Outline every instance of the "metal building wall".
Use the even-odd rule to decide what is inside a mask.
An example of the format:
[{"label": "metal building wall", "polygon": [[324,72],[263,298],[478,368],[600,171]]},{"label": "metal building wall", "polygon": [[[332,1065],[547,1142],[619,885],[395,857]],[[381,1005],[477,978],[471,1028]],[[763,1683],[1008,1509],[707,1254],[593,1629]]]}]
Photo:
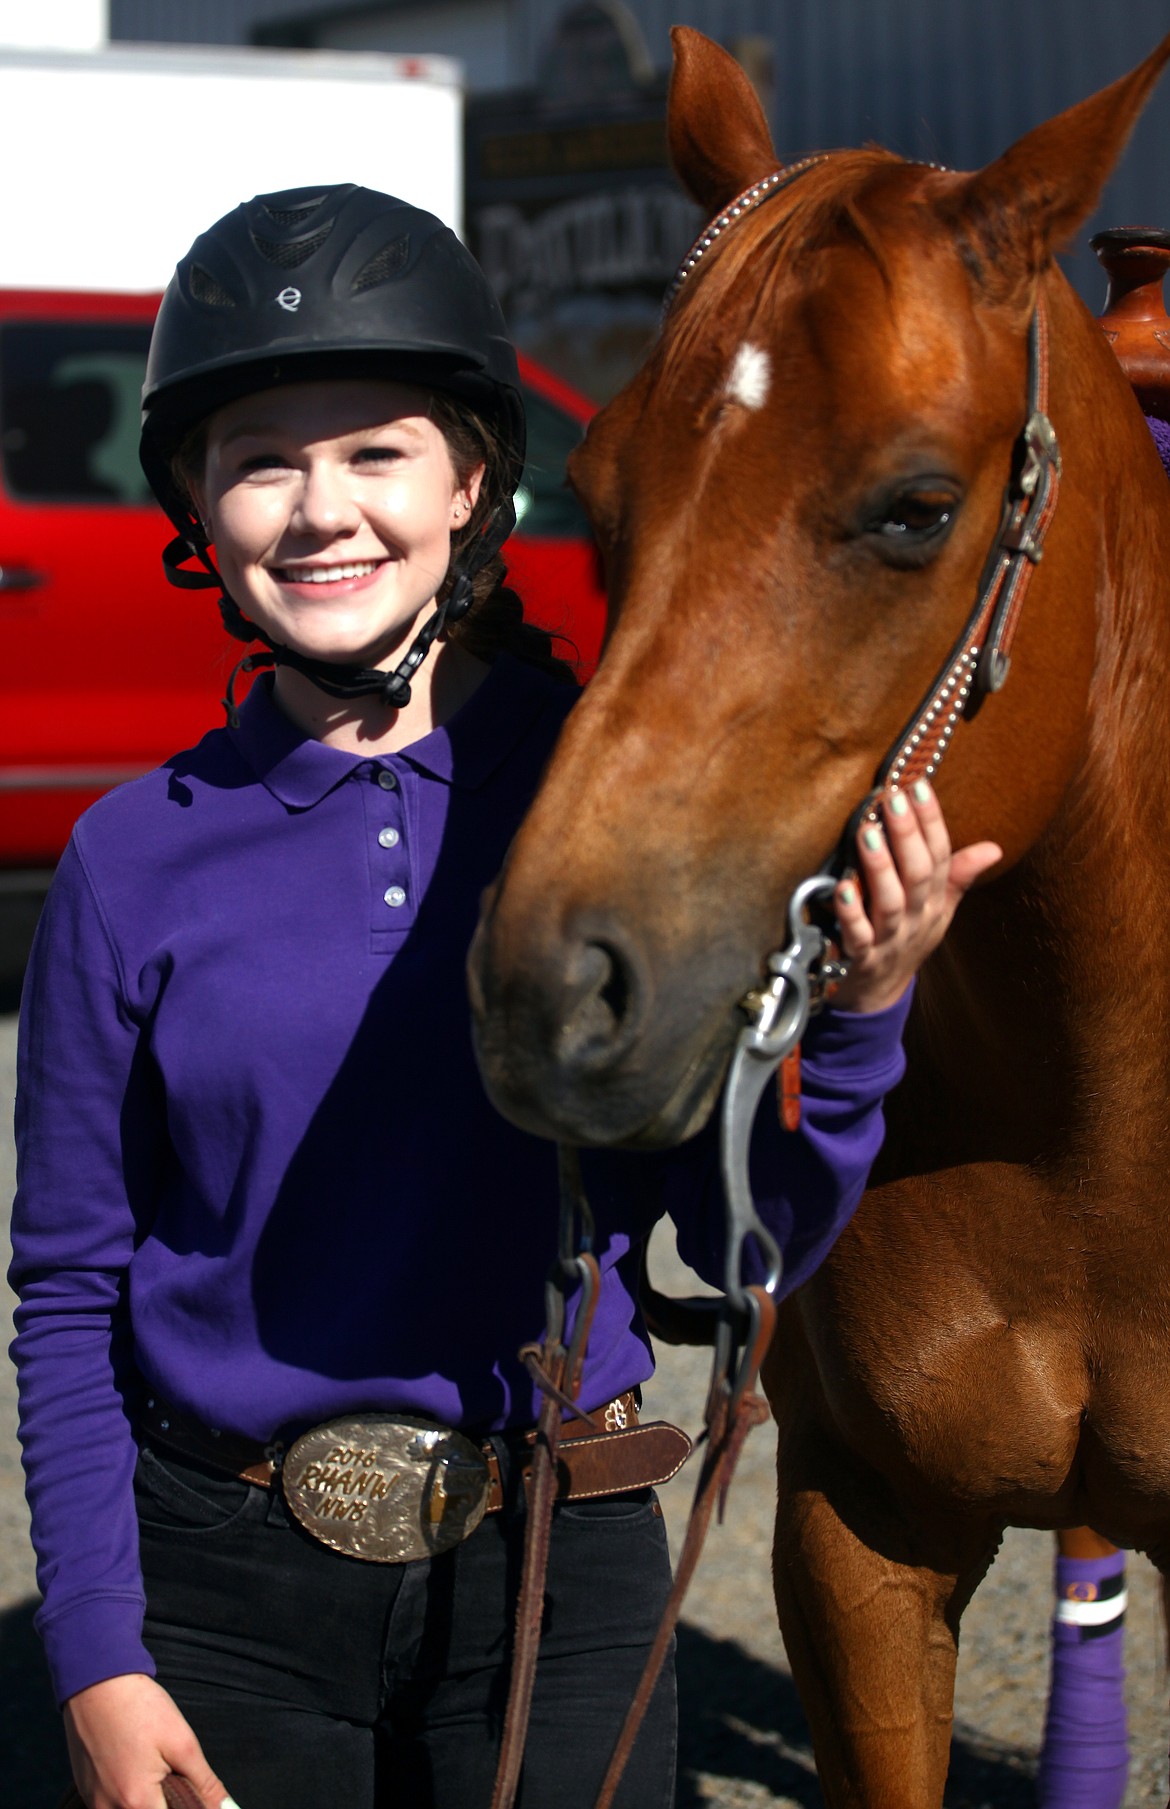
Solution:
[{"label": "metal building wall", "polygon": [[[296,0],[109,0],[109,26],[111,39],[135,42],[200,43],[248,43],[254,27],[309,11],[310,5],[298,5]],[[342,10],[345,0],[313,0],[312,11]]]},{"label": "metal building wall", "polygon": [[[973,169],[990,160],[1024,131],[1129,70],[1170,30],[1170,8],[1161,0],[1049,0],[1040,8],[1019,0],[626,0],[642,27],[655,62],[667,61],[671,23],[689,24],[728,44],[740,35],[761,34],[774,44],[773,132],[778,151],[786,157],[817,148],[876,142],[907,156]],[[1101,205],[1063,262],[1089,304],[1099,307],[1105,287],[1087,242],[1091,233],[1104,224],[1170,225],[1170,70],[1149,105]]]},{"label": "metal building wall", "polygon": [[[671,23],[691,24],[726,43],[750,34],[765,37],[774,45],[775,95],[772,116],[777,148],[785,156],[818,147],[876,141],[909,156],[972,168],[988,160],[1029,127],[1123,73],[1143,56],[1170,26],[1166,0],[1046,0],[1042,8],[1017,0],[625,0],[644,32],[654,62],[666,67]],[[245,43],[256,25],[358,10],[350,0],[164,0],[109,0],[112,38]],[[1103,287],[1085,241],[1100,224],[1170,224],[1170,73],[1147,110],[1125,160],[1067,266],[1087,300],[1098,302]],[[509,0],[508,49],[518,86],[533,81],[543,41],[562,9],[561,0]],[[409,2],[385,7],[386,20],[421,12]]]}]

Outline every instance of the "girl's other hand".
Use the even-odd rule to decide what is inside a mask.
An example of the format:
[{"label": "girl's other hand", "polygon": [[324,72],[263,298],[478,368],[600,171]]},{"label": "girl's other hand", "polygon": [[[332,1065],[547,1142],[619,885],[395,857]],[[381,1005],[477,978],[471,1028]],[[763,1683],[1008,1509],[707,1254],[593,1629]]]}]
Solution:
[{"label": "girl's other hand", "polygon": [[917,781],[910,788],[887,793],[882,800],[883,827],[868,824],[858,836],[858,863],[868,903],[863,902],[862,886],[850,878],[839,883],[834,897],[843,953],[850,959],[850,972],[832,996],[834,1006],[867,1014],[888,1007],[900,998],[914,974],[945,935],[960,901],[972,884],[1003,857],[1001,848],[992,842],[980,842],[953,853],[939,802],[927,781]]},{"label": "girl's other hand", "polygon": [[144,1673],[112,1677],[77,1693],[64,1704],[64,1723],[70,1759],[77,1788],[88,1809],[167,1809],[161,1780],[175,1771],[192,1785],[205,1809],[237,1809],[225,1787],[208,1766],[196,1737],[168,1693]]}]

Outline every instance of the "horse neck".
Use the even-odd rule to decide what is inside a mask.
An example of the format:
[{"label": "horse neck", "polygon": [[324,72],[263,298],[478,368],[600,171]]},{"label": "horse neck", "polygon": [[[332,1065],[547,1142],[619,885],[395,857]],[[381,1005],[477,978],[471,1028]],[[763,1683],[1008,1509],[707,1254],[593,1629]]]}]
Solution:
[{"label": "horse neck", "polygon": [[[1165,851],[1170,845],[1170,701],[1162,681],[1170,669],[1170,615],[1163,576],[1170,568],[1170,492],[1145,426],[1095,326],[1070,294],[1055,301],[1060,352],[1051,401],[1067,463],[1061,505],[1071,519],[1094,524],[1078,543],[1090,565],[1079,599],[1048,593],[1046,635],[1066,633],[1070,608],[1095,610],[1095,653],[1079,749],[1056,812],[1037,841],[1012,871],[964,904],[948,941],[923,978],[914,1041],[925,1058],[912,1085],[921,1111],[923,1089],[944,1119],[960,1099],[973,1109],[964,1115],[982,1155],[1032,1161],[1039,1149],[1063,1152],[1117,1147],[1119,1125],[1142,1155],[1168,1146],[1166,1077],[1170,1071],[1170,918],[1163,905]],[[988,1146],[988,1123],[999,1130]],[[1027,682],[1021,670],[1007,684]],[[951,757],[962,759],[961,736]]]},{"label": "horse neck", "polygon": [[1160,467],[1151,436],[1111,356],[1101,356],[1095,323],[1082,319],[1083,358],[1076,385],[1088,401],[1072,431],[1084,437],[1092,452],[1080,500],[1099,521],[1094,603],[1096,614],[1095,656],[1085,718],[1084,752],[1068,787],[1061,810],[1035,850],[1035,865],[1046,886],[1084,901],[1078,910],[1070,899],[1069,933],[1074,939],[1122,930],[1121,940],[1158,948],[1160,964],[1170,983],[1170,962],[1160,959],[1170,945],[1170,918],[1159,908],[1164,852],[1170,844],[1170,795],[1165,776],[1170,765],[1170,701],[1164,685],[1170,670],[1170,615],[1165,579],[1170,567],[1170,481]]}]

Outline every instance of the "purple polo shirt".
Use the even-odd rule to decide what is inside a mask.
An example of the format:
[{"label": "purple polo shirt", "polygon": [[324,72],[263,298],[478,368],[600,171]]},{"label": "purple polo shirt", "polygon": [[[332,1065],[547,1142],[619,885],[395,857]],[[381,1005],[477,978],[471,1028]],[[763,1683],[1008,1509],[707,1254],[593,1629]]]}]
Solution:
[{"label": "purple polo shirt", "polygon": [[[542,1333],[544,1281],[556,1243],[555,1150],[504,1122],[488,1103],[474,1062],[463,968],[483,889],[496,875],[575,693],[516,661],[502,658],[453,721],[398,753],[367,759],[309,740],[279,712],[266,679],[251,690],[236,733],[221,728],[159,770],[106,796],[79,821],[42,915],[23,1000],[17,1108],[18,1194],[12,1218],[23,1436],[43,1604],[39,1618],[60,1700],[107,1675],[154,1669],[141,1641],[143,1602],[132,1491],[135,1402],[143,1383],[203,1422],[265,1440],[361,1407],[418,1413],[477,1432],[533,1422],[539,1403],[515,1353]],[[761,1208],[789,1256],[788,1288],[814,1268],[857,1203],[882,1135],[880,1099],[900,1075],[903,1006],[867,1019],[826,1013],[806,1043],[804,1126],[790,1137],[763,1111],[752,1157]],[[649,1376],[653,1363],[634,1299],[638,1247],[666,1205],[677,1220],[683,1254],[717,1281],[723,1237],[715,1142],[707,1133],[664,1156],[598,1153],[586,1158],[603,1284],[585,1371],[583,1406],[597,1406]]]}]

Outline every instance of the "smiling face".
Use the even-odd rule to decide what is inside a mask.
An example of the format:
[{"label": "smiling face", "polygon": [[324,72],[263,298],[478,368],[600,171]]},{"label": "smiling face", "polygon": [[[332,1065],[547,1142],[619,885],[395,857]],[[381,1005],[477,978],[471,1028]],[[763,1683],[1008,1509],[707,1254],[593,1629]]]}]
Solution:
[{"label": "smiling face", "polygon": [[202,477],[191,485],[197,507],[209,530],[225,586],[241,611],[273,640],[308,657],[389,669],[420,614],[432,603],[449,567],[452,532],[467,523],[478,496],[482,466],[461,482],[442,432],[428,416],[428,392],[387,380],[296,383],[243,398],[218,409],[209,421]]}]

